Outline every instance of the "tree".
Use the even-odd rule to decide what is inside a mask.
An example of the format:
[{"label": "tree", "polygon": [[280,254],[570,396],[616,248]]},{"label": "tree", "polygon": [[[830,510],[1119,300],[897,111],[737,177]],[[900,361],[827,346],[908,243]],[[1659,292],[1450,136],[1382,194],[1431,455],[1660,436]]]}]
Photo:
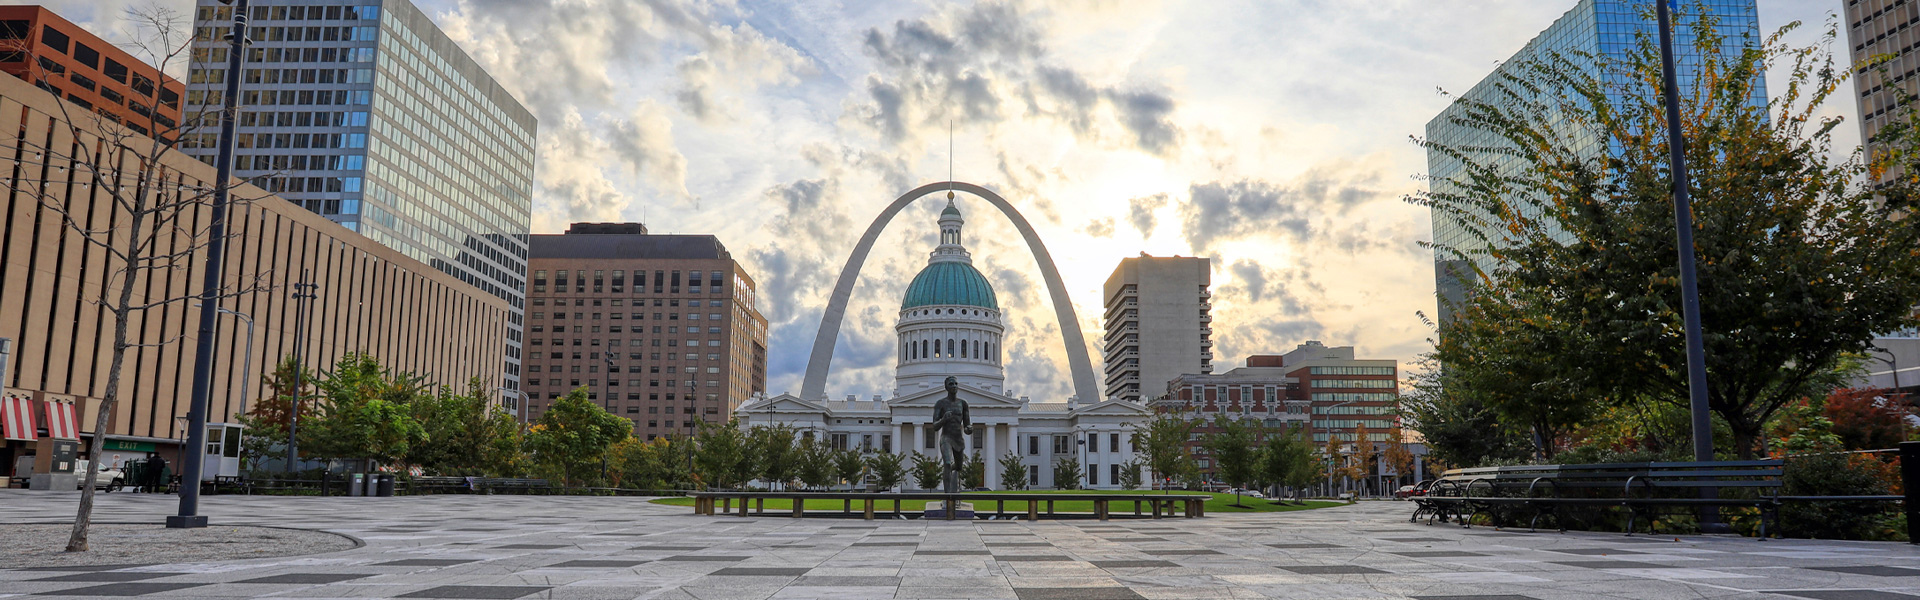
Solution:
[{"label": "tree", "polygon": [[1840,439],[1843,449],[1852,450],[1896,448],[1899,443],[1910,440],[1913,429],[1908,423],[1909,412],[1902,404],[1903,395],[1879,389],[1840,389],[1827,396],[1822,414],[1832,423],[1832,432]]},{"label": "tree", "polygon": [[856,487],[860,484],[865,471],[865,462],[857,451],[849,450],[843,450],[835,453],[834,458],[834,472],[837,479],[850,486]]},{"label": "tree", "polygon": [[1054,488],[1064,490],[1075,490],[1080,488],[1079,480],[1081,473],[1081,465],[1077,457],[1063,456],[1055,459],[1052,469]]},{"label": "tree", "polygon": [[685,472],[685,461],[672,450],[677,444],[668,438],[657,438],[653,440],[644,440],[629,436],[609,449],[610,467],[617,478],[616,486],[643,489],[669,489],[675,485],[678,474]]},{"label": "tree", "polygon": [[1318,476],[1314,463],[1314,448],[1311,442],[1301,437],[1300,429],[1290,427],[1268,432],[1259,459],[1259,478],[1270,484],[1303,487]]},{"label": "tree", "polygon": [[834,476],[833,450],[826,444],[813,437],[802,437],[799,448],[796,475],[802,483],[812,489],[821,489],[830,484]]},{"label": "tree", "polygon": [[736,419],[723,423],[707,421],[699,421],[694,463],[699,476],[711,489],[732,489],[741,486],[756,475],[755,469],[756,465],[748,435]]},{"label": "tree", "polygon": [[1124,490],[1138,490],[1142,484],[1142,478],[1141,471],[1144,465],[1140,460],[1136,458],[1121,465],[1120,473],[1118,482]]},{"label": "tree", "polygon": [[977,454],[970,453],[960,471],[961,485],[964,489],[976,489],[985,487],[986,469],[986,464],[982,457]]},{"label": "tree", "polygon": [[913,464],[912,471],[915,482],[921,490],[936,490],[941,488],[943,481],[943,469],[939,460],[927,454],[914,453],[913,458]]},{"label": "tree", "polygon": [[419,395],[410,408],[410,417],[422,426],[430,443],[410,445],[405,460],[431,473],[443,475],[504,476],[514,474],[522,452],[519,427],[513,416],[495,408],[479,379],[469,380],[466,394],[455,394],[443,387],[434,395]]},{"label": "tree", "polygon": [[1355,448],[1347,477],[1352,480],[1358,480],[1362,485],[1362,493],[1374,494],[1374,485],[1378,483],[1374,475],[1379,472],[1378,465],[1379,453],[1376,447],[1371,430],[1362,422],[1356,427],[1355,440]]},{"label": "tree", "polygon": [[1398,407],[1401,419],[1422,435],[1428,448],[1430,461],[1461,467],[1479,466],[1492,461],[1505,461],[1524,457],[1527,453],[1524,436],[1513,428],[1479,398],[1460,389],[1447,387],[1445,371],[1429,352],[1418,361],[1419,373],[1412,380]]},{"label": "tree", "polygon": [[525,443],[535,462],[548,472],[557,475],[564,485],[582,485],[590,476],[595,476],[608,458],[608,451],[615,443],[630,437],[632,422],[607,412],[587,399],[587,388],[580,387],[557,399],[528,430]]},{"label": "tree", "polygon": [[288,433],[296,381],[300,382],[301,413],[312,415],[315,398],[312,375],[301,368],[293,355],[281,360],[272,372],[262,378],[263,396],[254,402],[248,412],[240,416],[238,420],[245,428],[246,434],[243,439],[242,453],[250,469],[261,469],[262,463],[279,449],[279,456],[283,456]]},{"label": "tree", "polygon": [[872,475],[878,488],[884,491],[891,490],[902,483],[906,474],[903,462],[906,457],[902,454],[887,452],[881,452],[869,456],[866,460],[868,470]]},{"label": "tree", "polygon": [[1257,421],[1250,418],[1232,419],[1223,413],[1215,416],[1211,431],[1203,435],[1201,443],[1214,462],[1216,475],[1224,482],[1235,487],[1235,506],[1243,506],[1240,490],[1253,484],[1256,477],[1258,454],[1256,446],[1260,427]]},{"label": "tree", "polygon": [[311,418],[303,417],[298,434],[300,448],[309,454],[321,458],[367,459],[380,464],[395,464],[405,457],[414,445],[428,442],[427,432],[412,416],[410,408],[426,390],[417,377],[409,373],[392,372],[368,354],[350,353],[339,360],[332,371],[322,373],[316,384],[319,397]]},{"label": "tree", "polygon": [[1422,478],[1422,474],[1413,472],[1415,457],[1405,443],[1405,433],[1396,422],[1388,431],[1388,440],[1382,453],[1382,461],[1393,473],[1396,484],[1404,477],[1412,475],[1416,481]]},{"label": "tree", "polygon": [[1019,490],[1026,489],[1028,477],[1027,469],[1020,455],[1016,452],[1010,450],[998,458],[1000,469],[1000,485],[1003,490]]},{"label": "tree", "polygon": [[[1839,123],[1821,110],[1853,70],[1833,62],[1834,28],[1815,47],[1788,47],[1782,39],[1796,24],[1746,49],[1729,49],[1709,18],[1700,18],[1693,34],[1700,72],[1680,97],[1691,193],[1710,408],[1727,423],[1739,458],[1752,457],[1768,420],[1796,398],[1827,391],[1809,388],[1847,354],[1864,351],[1876,333],[1912,326],[1920,299],[1920,230],[1901,218],[1920,198],[1920,108],[1908,98],[1894,108],[1895,122],[1871,140],[1877,151],[1829,152]],[[1459,99],[1456,123],[1478,131],[1471,146],[1431,139],[1420,142],[1431,151],[1461,161],[1463,175],[1410,199],[1466,226],[1474,247],[1434,246],[1445,260],[1486,261],[1470,275],[1475,287],[1462,318],[1443,326],[1439,355],[1449,370],[1470,356],[1445,349],[1457,326],[1470,337],[1481,319],[1504,319],[1517,333],[1479,346],[1483,350],[1538,348],[1538,362],[1515,374],[1517,382],[1589,391],[1615,402],[1646,398],[1686,406],[1689,393],[1662,97],[1652,91],[1662,65],[1648,35],[1641,33],[1636,50],[1622,61],[1583,55],[1546,57],[1502,72],[1492,100]],[[1761,106],[1755,100],[1763,72],[1788,73],[1784,90]]]},{"label": "tree", "polygon": [[795,444],[796,432],[793,428],[785,425],[771,425],[751,428],[748,441],[755,464],[755,476],[770,485],[787,485],[794,477],[794,472],[798,458],[797,449]]},{"label": "tree", "polygon": [[1185,480],[1198,471],[1188,446],[1197,423],[1177,413],[1161,413],[1143,424],[1136,425],[1130,440],[1145,456],[1147,466],[1154,472],[1156,481]]},{"label": "tree", "polygon": [[[87,551],[95,489],[110,417],[115,414],[123,385],[132,383],[126,369],[128,351],[174,343],[187,336],[179,335],[160,340],[135,339],[128,330],[146,325],[148,310],[192,311],[189,300],[213,310],[226,299],[259,288],[258,280],[243,286],[224,285],[210,294],[165,296],[168,286],[147,285],[158,278],[190,275],[199,284],[201,253],[208,245],[231,234],[210,227],[215,200],[240,185],[230,181],[202,182],[178,172],[179,155],[167,156],[185,133],[205,121],[192,114],[181,123],[154,118],[155,130],[142,129],[66,102],[56,102],[58,113],[53,120],[61,135],[22,135],[14,152],[20,162],[8,191],[37,201],[49,227],[61,227],[76,247],[63,249],[72,259],[92,263],[108,272],[89,318],[107,320],[110,339],[108,364],[87,452],[93,459],[81,476],[80,500],[66,551]],[[158,5],[126,11],[136,37],[127,49],[160,72],[175,72],[194,41],[191,15]],[[126,100],[131,105],[154,115],[167,113],[159,104],[180,102],[176,92],[162,84],[153,92],[136,93]],[[52,70],[26,60],[23,81],[66,81],[57,87],[82,87],[79,71]],[[244,206],[254,198],[237,196],[228,199],[233,206]]]}]

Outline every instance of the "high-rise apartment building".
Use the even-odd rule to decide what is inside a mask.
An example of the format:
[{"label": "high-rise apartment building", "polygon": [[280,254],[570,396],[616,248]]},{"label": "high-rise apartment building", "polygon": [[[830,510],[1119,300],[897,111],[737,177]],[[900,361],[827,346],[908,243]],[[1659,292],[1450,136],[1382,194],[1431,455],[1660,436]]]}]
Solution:
[{"label": "high-rise apartment building", "polygon": [[1106,397],[1130,401],[1150,400],[1164,390],[1168,381],[1182,374],[1212,372],[1210,259],[1195,257],[1152,257],[1143,253],[1140,257],[1124,258],[1104,284],[1105,330],[1103,349]]},{"label": "high-rise apartment building", "polygon": [[[1920,60],[1914,51],[1920,48],[1920,5],[1906,0],[1844,0],[1844,15],[1852,60],[1853,79],[1859,110],[1862,143],[1872,139],[1883,127],[1901,116],[1897,110],[1901,93],[1912,94],[1920,91],[1915,75],[1920,72]],[[1867,63],[1880,56],[1890,56],[1891,60],[1879,68],[1869,67]],[[1889,172],[1884,176],[1893,177],[1898,173]],[[1886,75],[1882,76],[1879,69],[1885,69]]]},{"label": "high-rise apartment building", "polygon": [[[511,307],[505,368],[507,388],[518,388],[536,129],[535,118],[408,0],[255,0],[250,10],[251,43],[242,67],[234,174],[361,234],[506,300]],[[211,120],[222,104],[227,66],[231,7],[218,0],[199,0],[185,114]],[[216,151],[212,127],[205,133],[182,138],[182,148],[210,162]]]},{"label": "high-rise apartment building", "polygon": [[[1649,0],[1579,0],[1570,10],[1460,97],[1464,100],[1495,102],[1503,95],[1502,84],[1532,60],[1547,60],[1555,53],[1579,61],[1608,83],[1614,97],[1631,92],[1658,93],[1620,71],[1599,71],[1595,61],[1577,59],[1578,52],[1604,60],[1625,60],[1635,48],[1637,32],[1658,37]],[[1681,91],[1689,90],[1700,64],[1699,53],[1692,48],[1690,30],[1696,25],[1699,6],[1716,19],[1715,27],[1728,50],[1758,46],[1761,41],[1755,0],[1688,0],[1674,16],[1676,67]],[[1449,304],[1465,300],[1476,261],[1481,269],[1492,269],[1488,258],[1463,258],[1435,251],[1436,288],[1441,300],[1439,309],[1442,322],[1451,319]],[[1499,147],[1505,143],[1489,132],[1456,122],[1465,115],[1463,106],[1453,103],[1426,124],[1427,139],[1456,147]],[[1438,210],[1432,212],[1433,242],[1469,255],[1486,247],[1454,216]],[[1465,165],[1447,153],[1428,151],[1430,183],[1436,192],[1450,189],[1453,178],[1463,176]],[[1588,132],[1576,142],[1595,155],[1608,150],[1601,132]],[[1762,73],[1752,102],[1763,107],[1767,100]],[[1518,158],[1503,158],[1497,167],[1513,166]],[[1493,160],[1483,153],[1481,160]]]},{"label": "high-rise apartment building", "polygon": [[141,135],[173,140],[182,115],[183,83],[163,73],[150,64],[38,5],[0,6],[0,69]]},{"label": "high-rise apartment building", "polygon": [[633,421],[635,435],[650,438],[690,433],[697,420],[725,422],[744,401],[766,390],[767,322],[757,306],[756,283],[714,235],[651,235],[642,224],[577,223],[564,234],[533,235],[531,239],[529,311],[525,388],[530,400],[528,418],[535,418],[556,399],[582,386],[596,404]]}]

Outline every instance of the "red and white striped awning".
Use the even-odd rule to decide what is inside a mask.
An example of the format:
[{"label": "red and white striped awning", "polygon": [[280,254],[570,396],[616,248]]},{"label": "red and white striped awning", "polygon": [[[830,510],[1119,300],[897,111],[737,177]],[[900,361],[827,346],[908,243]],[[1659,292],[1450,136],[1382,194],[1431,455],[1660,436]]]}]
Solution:
[{"label": "red and white striped awning", "polygon": [[9,395],[0,398],[0,434],[7,440],[33,441],[37,438],[35,422],[29,399]]},{"label": "red and white striped awning", "polygon": [[50,438],[78,440],[78,430],[74,404],[68,401],[50,400],[46,400],[46,420]]}]

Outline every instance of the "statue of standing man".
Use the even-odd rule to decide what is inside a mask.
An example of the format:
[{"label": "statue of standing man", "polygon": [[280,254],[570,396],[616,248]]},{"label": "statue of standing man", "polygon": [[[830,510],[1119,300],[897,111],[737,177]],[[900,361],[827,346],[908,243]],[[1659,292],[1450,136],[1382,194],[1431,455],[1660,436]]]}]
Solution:
[{"label": "statue of standing man", "polygon": [[939,433],[937,449],[943,468],[945,493],[954,494],[959,492],[959,470],[966,461],[967,446],[966,437],[974,434],[966,402],[957,396],[958,383],[956,377],[948,376],[943,383],[947,396],[935,403],[933,410],[933,421],[926,427]]}]

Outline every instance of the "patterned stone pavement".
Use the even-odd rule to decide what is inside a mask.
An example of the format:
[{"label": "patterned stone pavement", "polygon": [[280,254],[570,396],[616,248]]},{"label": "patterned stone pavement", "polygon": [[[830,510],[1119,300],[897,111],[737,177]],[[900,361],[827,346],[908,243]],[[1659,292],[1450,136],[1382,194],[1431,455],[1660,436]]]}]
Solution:
[{"label": "patterned stone pavement", "polygon": [[[10,569],[0,548],[0,597],[312,598],[790,599],[947,598],[1010,599],[1360,598],[1478,600],[1593,598],[1808,598],[1824,600],[1920,600],[1920,548],[1904,544],[1706,537],[1656,538],[1612,534],[1504,532],[1406,523],[1411,505],[1388,501],[1293,513],[1217,515],[1205,519],[1011,522],[880,521],[692,516],[688,508],[654,505],[635,498],[468,496],[321,499],[223,496],[206,498],[203,511],[217,524],[286,526],[340,532],[366,541],[362,548],[322,555],[216,562]],[[0,524],[68,520],[77,495],[0,490]],[[101,497],[99,521],[158,522],[174,508],[174,497],[118,493]]]}]

